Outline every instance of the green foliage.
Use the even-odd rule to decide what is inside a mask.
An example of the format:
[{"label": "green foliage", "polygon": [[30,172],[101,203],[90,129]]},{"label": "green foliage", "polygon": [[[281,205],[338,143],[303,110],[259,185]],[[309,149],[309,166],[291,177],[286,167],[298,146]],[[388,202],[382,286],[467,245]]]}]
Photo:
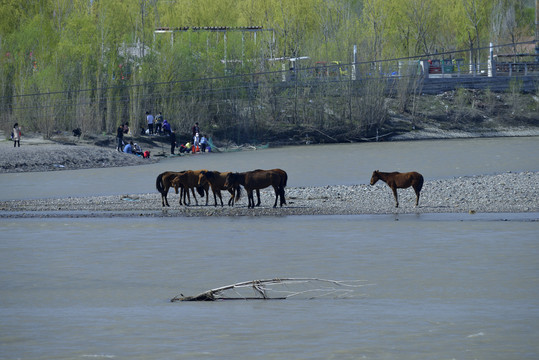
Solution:
[{"label": "green foliage", "polygon": [[[314,98],[287,88],[288,94],[280,99],[263,84],[279,82],[283,74],[272,72],[290,64],[267,59],[283,57],[309,56],[311,60],[297,66],[314,68],[315,61],[351,63],[353,45],[359,46],[358,62],[417,55],[430,52],[467,48],[471,40],[476,45],[486,45],[496,20],[498,39],[516,39],[533,34],[533,5],[523,0],[184,0],[161,1],[149,0],[104,1],[100,0],[44,0],[32,1],[0,0],[0,81],[2,125],[9,124],[15,118],[28,127],[46,131],[67,130],[75,124],[97,132],[114,131],[118,122],[129,121],[134,127],[142,122],[146,110],[161,111],[179,128],[187,127],[195,119],[210,121],[217,126],[236,123],[234,117],[247,113],[259,122],[261,118],[312,122],[306,117],[314,115],[316,124],[322,125],[346,119],[357,122],[352,109],[359,104],[350,98],[341,105],[345,110],[323,108],[326,92],[318,92]],[[263,31],[193,31],[192,27],[223,26],[230,27],[261,26]],[[224,88],[230,98],[228,103],[212,103],[215,88]],[[157,27],[181,27],[192,30],[170,33],[154,33]],[[364,69],[361,74],[391,70],[389,65],[377,65],[377,69]],[[62,108],[49,111],[26,111],[40,106]],[[386,115],[378,115],[373,126],[379,126]],[[515,14],[513,23],[510,16],[495,17],[491,14]],[[291,113],[283,115],[278,106],[282,105]],[[306,98],[316,104],[310,110]],[[40,94],[31,99],[25,94]],[[258,89],[252,87],[256,77]],[[240,105],[249,111],[238,111]],[[288,101],[294,99],[293,107]]]},{"label": "green foliage", "polygon": [[0,0],[0,19],[3,19],[0,23],[0,36],[4,36],[10,34],[14,32],[18,29],[21,19],[22,15],[22,8],[19,0]]}]

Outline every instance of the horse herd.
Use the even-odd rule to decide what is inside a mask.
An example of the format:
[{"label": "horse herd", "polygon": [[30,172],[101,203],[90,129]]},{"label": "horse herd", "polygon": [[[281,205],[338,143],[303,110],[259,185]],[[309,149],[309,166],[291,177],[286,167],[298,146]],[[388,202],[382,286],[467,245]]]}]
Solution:
[{"label": "horse herd", "polygon": [[280,198],[280,206],[286,205],[285,194],[285,188],[287,184],[288,176],[284,170],[280,169],[265,170],[259,169],[246,172],[226,172],[204,170],[189,170],[177,172],[168,171],[158,175],[156,181],[156,188],[161,193],[162,199],[162,206],[169,206],[167,198],[168,190],[173,187],[177,195],[180,189],[180,205],[190,205],[191,201],[189,191],[190,190],[198,206],[198,201],[196,197],[195,190],[202,196],[206,196],[206,205],[208,205],[208,192],[210,187],[214,196],[214,206],[217,206],[217,196],[220,200],[221,206],[223,206],[221,191],[225,190],[230,193],[230,197],[228,201],[228,206],[233,206],[235,202],[240,199],[242,185],[248,195],[248,208],[255,208],[254,191],[256,191],[258,201],[256,206],[260,206],[260,190],[272,186],[275,192],[275,199],[274,208]]},{"label": "horse herd", "polygon": [[[177,172],[167,171],[157,175],[156,186],[162,197],[162,207],[170,206],[167,199],[168,191],[172,186],[175,190],[176,194],[180,193],[180,205],[190,205],[191,201],[189,191],[190,190],[198,206],[198,201],[195,194],[195,188],[201,197],[206,196],[206,205],[208,205],[208,194],[210,187],[214,197],[214,206],[217,206],[217,196],[223,206],[221,191],[226,190],[231,194],[227,204],[232,207],[240,198],[242,185],[248,196],[248,208],[253,208],[260,205],[260,190],[272,186],[275,193],[275,201],[273,207],[277,207],[277,203],[280,199],[280,206],[286,205],[285,193],[288,177],[287,173],[281,169],[266,170],[258,169],[253,171],[241,172],[224,172],[204,170],[189,170]],[[416,195],[416,206],[418,206],[420,194],[424,180],[423,176],[417,172],[400,173],[396,172],[382,172],[374,170],[369,184],[373,185],[380,179],[392,189],[397,209],[399,205],[397,189],[412,187]],[[256,191],[258,201],[255,206],[254,191]]]}]

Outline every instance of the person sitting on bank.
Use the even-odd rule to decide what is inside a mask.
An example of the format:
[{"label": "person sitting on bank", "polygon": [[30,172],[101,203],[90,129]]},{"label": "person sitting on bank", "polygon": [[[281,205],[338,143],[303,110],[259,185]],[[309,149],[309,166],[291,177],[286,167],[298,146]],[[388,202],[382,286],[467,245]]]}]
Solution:
[{"label": "person sitting on bank", "polygon": [[167,120],[165,119],[163,122],[163,126],[162,124],[164,134],[172,135],[171,134],[171,127]]},{"label": "person sitting on bank", "polygon": [[133,154],[133,143],[131,140],[130,143],[125,146],[123,151],[125,152],[123,153]]},{"label": "person sitting on bank", "polygon": [[132,150],[135,155],[143,156],[143,152],[140,146],[139,146],[136,142],[133,146]]},{"label": "person sitting on bank", "polygon": [[188,153],[192,150],[191,149],[192,146],[190,142],[187,142],[184,146],[183,143],[180,147],[180,153]]}]

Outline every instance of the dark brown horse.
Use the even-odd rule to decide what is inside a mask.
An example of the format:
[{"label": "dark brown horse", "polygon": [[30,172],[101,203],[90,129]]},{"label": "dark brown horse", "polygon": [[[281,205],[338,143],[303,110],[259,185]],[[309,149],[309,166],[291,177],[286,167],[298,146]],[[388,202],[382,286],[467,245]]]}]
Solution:
[{"label": "dark brown horse", "polygon": [[[286,206],[285,192],[284,190],[287,185],[287,181],[288,177],[287,173],[283,170],[278,168],[274,169],[268,170],[257,169],[253,171],[271,171],[275,172],[281,177],[280,188],[280,205],[281,207],[284,203]],[[260,189],[256,189],[257,199],[257,206],[259,206],[261,202],[260,199]]]},{"label": "dark brown horse", "polygon": [[183,172],[166,171],[158,175],[156,179],[156,189],[161,193],[162,199],[162,206],[170,206],[168,202],[167,197],[169,189],[173,186],[172,181],[175,177]]},{"label": "dark brown horse", "polygon": [[373,185],[379,180],[383,181],[392,189],[395,199],[397,209],[399,205],[397,191],[398,188],[407,188],[412,186],[416,194],[416,206],[418,206],[420,194],[423,185],[424,179],[420,173],[416,172],[409,172],[405,173],[393,172],[389,173],[383,172],[377,170],[373,172],[370,182],[371,185]]},{"label": "dark brown horse", "polygon": [[179,203],[182,205],[182,197],[183,199],[183,205],[190,205],[190,199],[189,190],[191,190],[197,206],[198,205],[198,201],[195,194],[194,189],[196,189],[200,196],[206,195],[206,205],[208,205],[208,196],[209,184],[202,185],[198,185],[198,177],[201,170],[191,171],[193,170],[189,170],[181,173],[177,175],[172,179],[171,184],[175,189],[176,193],[178,193],[178,189],[181,188],[180,199]]},{"label": "dark brown horse", "polygon": [[223,203],[221,194],[221,190],[228,190],[231,196],[228,202],[228,206],[234,206],[234,201],[235,193],[239,190],[235,188],[229,188],[225,187],[226,177],[230,172],[208,171],[201,171],[199,177],[198,185],[210,184],[214,197],[214,206],[217,206],[217,202],[216,200],[217,196],[220,198],[221,206],[223,206]]},{"label": "dark brown horse", "polygon": [[[248,193],[248,208],[255,207],[253,192],[255,190],[259,190],[271,186],[274,188],[276,199],[273,207],[276,207],[279,197],[281,198],[280,205],[281,207],[284,202],[284,190],[281,185],[284,181],[281,174],[272,170],[256,170],[252,171],[239,173],[231,173],[226,176],[225,186],[228,188],[238,188],[236,200],[240,198],[240,190],[239,185],[242,185]],[[260,198],[258,198],[258,203],[256,206],[260,206]]]}]

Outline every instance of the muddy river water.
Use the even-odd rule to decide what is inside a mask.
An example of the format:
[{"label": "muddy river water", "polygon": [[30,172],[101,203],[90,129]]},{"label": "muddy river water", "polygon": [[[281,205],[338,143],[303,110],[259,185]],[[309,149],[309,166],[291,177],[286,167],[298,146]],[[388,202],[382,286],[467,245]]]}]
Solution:
[{"label": "muddy river water", "polygon": [[[417,215],[178,218],[0,219],[0,359],[417,359],[537,359],[539,355],[539,225],[536,214],[477,214],[473,218],[460,214]],[[368,183],[372,170],[418,170],[431,179],[509,171],[538,171],[538,138],[509,138],[505,139],[454,140],[294,147],[245,152],[201,155],[167,159],[159,163],[140,167],[0,175],[1,199],[155,192],[155,177],[160,171],[202,168],[238,170],[281,167],[289,172],[289,186]],[[282,277],[306,277],[365,280],[365,285],[351,297],[280,300],[170,303],[168,299],[180,293],[188,295],[239,281]]]}]

